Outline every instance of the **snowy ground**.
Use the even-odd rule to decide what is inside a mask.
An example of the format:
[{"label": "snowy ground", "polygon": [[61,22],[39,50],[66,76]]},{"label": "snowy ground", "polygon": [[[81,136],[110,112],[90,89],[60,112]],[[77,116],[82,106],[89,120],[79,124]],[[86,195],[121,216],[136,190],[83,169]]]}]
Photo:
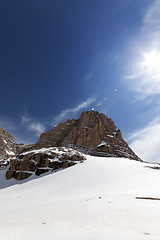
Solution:
[{"label": "snowy ground", "polygon": [[18,185],[15,185],[4,189],[0,189],[0,239],[9,240],[30,240],[34,239],[39,240],[105,240],[159,240],[160,236],[160,225],[159,221],[160,217],[160,201],[154,200],[139,200],[134,198],[139,197],[160,197],[160,171],[148,168],[145,166],[156,166],[156,165],[139,162],[122,158],[102,158],[87,156],[88,160],[81,164],[76,165],[59,172]]}]

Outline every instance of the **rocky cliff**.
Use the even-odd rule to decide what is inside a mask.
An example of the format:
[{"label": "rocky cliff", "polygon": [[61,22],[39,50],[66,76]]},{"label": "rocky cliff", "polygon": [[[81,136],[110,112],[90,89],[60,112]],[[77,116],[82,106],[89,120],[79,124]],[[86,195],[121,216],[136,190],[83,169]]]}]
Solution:
[{"label": "rocky cliff", "polygon": [[141,160],[130,148],[123,138],[121,133],[112,120],[103,114],[96,111],[87,111],[82,113],[79,119],[70,119],[63,123],[58,124],[55,128],[44,133],[40,137],[38,143],[31,145],[27,145],[19,144],[15,145],[14,140],[8,133],[1,131],[1,137],[2,141],[0,143],[3,155],[16,151],[16,156],[10,159],[10,165],[6,175],[6,179],[16,178],[14,179],[21,180],[27,178],[34,174],[38,176],[43,173],[57,171],[64,168],[72,166],[86,159],[83,154],[87,154],[95,156],[114,157],[123,157],[140,161]]},{"label": "rocky cliff", "polygon": [[53,147],[55,148],[52,147],[48,148],[42,148],[38,150],[33,150],[26,152],[26,151],[22,153],[16,155],[16,157],[10,160],[10,165],[9,169],[6,174],[6,178],[9,179],[14,178],[17,180],[22,180],[27,178],[32,175],[34,175],[38,176],[45,173],[50,172],[55,172],[82,162],[85,160],[85,157],[80,153],[76,150],[74,150],[70,148],[58,147],[60,148]]},{"label": "rocky cliff", "polygon": [[40,136],[39,141],[35,144],[35,148],[38,149],[44,147],[56,147],[58,146],[75,147],[81,152],[92,155],[96,156],[115,157],[124,157],[137,160],[141,160],[136,155],[130,148],[123,138],[121,132],[115,125],[113,121],[105,115],[96,111],[87,111],[83,112],[78,120],[72,119],[73,120],[68,119],[65,123],[61,123],[51,130],[44,133]]},{"label": "rocky cliff", "polygon": [[13,157],[15,155],[16,151],[16,144],[13,137],[7,132],[4,129],[0,128],[0,169],[2,169],[7,165],[8,165],[9,161],[8,163],[8,158]]},{"label": "rocky cliff", "polygon": [[14,140],[14,136],[13,138],[9,133],[4,130],[5,129],[0,128],[0,157],[7,157],[15,155],[16,149],[16,144]]}]

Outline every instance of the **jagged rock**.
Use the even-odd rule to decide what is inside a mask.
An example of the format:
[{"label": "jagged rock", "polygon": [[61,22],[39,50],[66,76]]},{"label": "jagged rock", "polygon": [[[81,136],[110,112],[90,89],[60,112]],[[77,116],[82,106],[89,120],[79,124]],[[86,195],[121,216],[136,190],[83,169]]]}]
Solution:
[{"label": "jagged rock", "polygon": [[7,171],[6,175],[6,179],[8,179],[8,180],[15,177],[16,171],[10,170],[11,171]]},{"label": "jagged rock", "polygon": [[[81,162],[85,159],[83,153],[95,156],[114,157],[123,157],[136,160],[141,161],[135,153],[130,148],[123,138],[120,130],[117,128],[112,120],[103,114],[96,111],[87,111],[82,113],[78,120],[70,119],[63,123],[58,124],[55,128],[40,135],[39,141],[35,144],[27,145],[21,144],[17,144],[15,149],[14,139],[7,133],[2,131],[3,135],[9,140],[2,139],[4,143],[16,152],[16,156],[10,160],[10,166],[5,177],[8,179],[14,178],[18,180],[21,180],[26,178],[33,174],[38,176],[46,172],[55,171],[69,167]],[[11,143],[9,145],[7,141]]]},{"label": "jagged rock", "polygon": [[33,150],[33,148],[34,144],[27,144],[19,143],[21,144],[16,144],[16,153],[19,154],[23,152],[25,152]]},{"label": "jagged rock", "polygon": [[14,178],[17,180],[21,180],[25,179],[35,173],[38,176],[44,173],[51,171],[55,171],[69,167],[74,165],[77,163],[85,161],[85,157],[77,151],[72,149],[66,148],[47,148],[45,149],[37,150],[33,150],[29,152],[25,152],[20,154],[16,156],[16,158],[10,160],[10,167],[7,172],[6,174],[6,178],[9,179]]},{"label": "jagged rock", "polygon": [[16,144],[13,137],[7,132],[4,129],[0,128],[0,170],[6,169],[5,168],[9,163],[8,157],[9,159],[9,157],[13,157],[15,155],[16,151]]},{"label": "jagged rock", "polygon": [[32,175],[32,173],[24,172],[20,172],[16,171],[18,172],[14,171],[10,170],[11,171],[7,171],[6,175],[6,179],[9,180],[13,178],[17,180],[23,180],[27,178]]},{"label": "jagged rock", "polygon": [[13,137],[7,132],[4,129],[0,128],[0,158],[8,158],[6,157],[14,156],[16,152],[16,144]]},{"label": "jagged rock", "polygon": [[69,161],[64,161],[62,165],[62,168],[66,168],[69,167]]},{"label": "jagged rock", "polygon": [[24,172],[16,172],[14,178],[17,180],[22,180],[26,179],[32,175],[32,173]]},{"label": "jagged rock", "polygon": [[130,148],[123,138],[121,132],[115,125],[113,121],[102,113],[95,111],[87,111],[83,112],[78,120],[72,119],[67,120],[65,123],[61,123],[53,129],[42,134],[40,137],[39,141],[35,144],[35,148],[40,148],[44,147],[57,146],[55,147],[63,146],[75,148],[84,153],[96,156],[115,157],[124,157],[140,161],[140,159]]},{"label": "jagged rock", "polygon": [[35,175],[40,176],[40,175],[48,172],[50,170],[48,169],[42,169],[38,168],[35,173]]},{"label": "jagged rock", "polygon": [[73,120],[68,119],[65,123],[61,123],[57,125],[54,129],[48,131],[42,134],[41,135],[39,141],[34,145],[35,149],[38,149],[44,147],[58,147],[62,145],[62,140],[68,135],[71,130],[75,125],[77,121],[78,120],[73,119]]}]

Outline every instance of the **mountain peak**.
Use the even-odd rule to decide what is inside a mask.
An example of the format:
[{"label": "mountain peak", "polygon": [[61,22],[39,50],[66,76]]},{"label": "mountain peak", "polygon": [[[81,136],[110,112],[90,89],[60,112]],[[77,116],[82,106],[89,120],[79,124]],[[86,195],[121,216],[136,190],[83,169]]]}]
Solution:
[{"label": "mountain peak", "polygon": [[43,147],[58,147],[62,146],[76,148],[81,152],[88,154],[97,156],[114,157],[124,157],[137,160],[140,160],[129,147],[127,143],[123,139],[121,132],[115,125],[113,121],[104,114],[97,111],[83,111],[78,119],[68,119],[66,122],[58,124],[55,128],[44,133],[40,135],[39,141],[35,144],[35,148],[39,149]]},{"label": "mountain peak", "polygon": [[[0,154],[3,155],[12,151],[14,155],[16,151],[16,156],[6,163],[11,165],[10,166],[6,174],[6,179],[16,178],[14,179],[21,180],[27,178],[33,174],[38,175],[48,172],[53,172],[67,167],[72,166],[85,160],[84,154],[95,156],[112,157],[122,157],[141,161],[135,153],[130,148],[123,138],[120,130],[115,125],[113,121],[105,115],[96,111],[86,111],[81,113],[79,119],[68,119],[65,123],[60,123],[54,128],[42,134],[41,135],[38,142],[32,145],[27,145],[20,144],[16,145],[12,136],[2,129],[0,129],[0,143],[1,149]],[[1,160],[1,166],[4,166]]]}]

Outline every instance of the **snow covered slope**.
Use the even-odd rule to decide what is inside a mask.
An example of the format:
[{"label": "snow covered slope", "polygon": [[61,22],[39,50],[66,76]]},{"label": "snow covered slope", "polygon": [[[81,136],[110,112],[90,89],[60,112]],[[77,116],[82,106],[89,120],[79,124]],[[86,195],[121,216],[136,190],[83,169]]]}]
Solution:
[{"label": "snow covered slope", "polygon": [[158,240],[160,235],[159,223],[160,215],[160,201],[156,200],[146,200],[136,199],[136,197],[151,197],[153,198],[160,197],[160,171],[149,168],[146,166],[159,166],[130,160],[122,158],[104,158],[87,156],[87,161],[53,174],[18,185],[16,185],[0,190],[0,239],[11,240],[45,240],[76,240],[107,240],[134,240],[136,239],[141,240],[145,239]]}]

